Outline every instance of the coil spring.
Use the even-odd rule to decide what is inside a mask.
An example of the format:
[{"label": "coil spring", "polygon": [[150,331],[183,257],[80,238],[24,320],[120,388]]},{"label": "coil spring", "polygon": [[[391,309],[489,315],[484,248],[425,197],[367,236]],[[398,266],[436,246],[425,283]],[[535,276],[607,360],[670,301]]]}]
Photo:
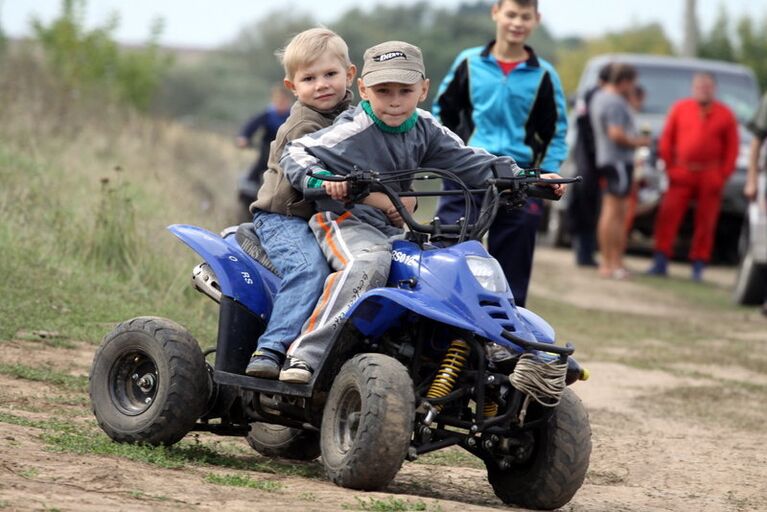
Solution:
[{"label": "coil spring", "polygon": [[[452,341],[439,370],[427,393],[427,398],[441,398],[448,395],[452,391],[458,377],[466,362],[470,349],[469,344],[462,340],[457,339]],[[442,406],[437,406],[437,410],[441,410]]]},{"label": "coil spring", "polygon": [[498,409],[498,404],[491,401],[485,403],[483,409],[483,413],[484,417],[493,417],[497,415]]}]

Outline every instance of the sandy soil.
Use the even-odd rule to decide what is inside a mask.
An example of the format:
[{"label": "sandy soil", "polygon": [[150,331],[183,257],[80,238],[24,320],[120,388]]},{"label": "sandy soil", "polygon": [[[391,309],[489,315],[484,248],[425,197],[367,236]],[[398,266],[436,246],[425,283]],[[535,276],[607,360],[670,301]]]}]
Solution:
[{"label": "sandy soil", "polygon": [[[493,494],[482,469],[407,462],[386,493],[366,493],[339,488],[321,478],[308,478],[237,470],[213,465],[188,464],[182,469],[166,469],[117,457],[53,452],[41,429],[3,422],[0,415],[0,510],[142,511],[147,510],[349,510],[370,509],[375,500],[406,505],[384,510],[428,510],[457,511],[508,510]],[[754,511],[767,509],[767,431],[740,429],[666,413],[647,398],[678,387],[705,385],[697,373],[725,372],[729,379],[740,379],[764,386],[767,376],[738,367],[726,368],[679,365],[680,372],[636,368],[598,359],[587,361],[593,379],[573,387],[590,412],[594,447],[586,483],[564,511]],[[655,315],[707,315],[646,285],[599,280],[593,272],[572,269],[569,253],[539,250],[533,294],[606,310]],[[30,420],[60,420],[93,428],[85,393],[44,382],[37,382],[0,374],[0,413]],[[8,340],[0,343],[0,365],[47,366],[70,376],[86,376],[95,346],[72,341],[72,347],[55,347],[36,341]],[[252,480],[276,480],[282,486],[274,492],[208,483],[208,475],[248,475]],[[200,441],[228,451],[239,450],[243,458],[263,461],[240,439],[199,435]],[[750,327],[739,334],[763,354],[767,340],[767,322],[760,324],[751,317]],[[723,287],[732,282],[733,269],[713,269],[707,278]],[[764,402],[755,402],[754,413],[767,420]],[[682,275],[687,269],[677,266],[673,272]],[[642,268],[646,261],[634,261],[635,268]],[[544,274],[553,279],[536,279]],[[317,461],[307,464],[320,468]]]}]

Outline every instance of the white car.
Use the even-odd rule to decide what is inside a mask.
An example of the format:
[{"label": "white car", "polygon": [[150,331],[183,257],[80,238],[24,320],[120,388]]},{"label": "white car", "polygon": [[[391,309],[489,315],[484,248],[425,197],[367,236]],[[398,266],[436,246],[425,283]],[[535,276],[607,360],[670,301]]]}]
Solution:
[{"label": "white car", "polygon": [[749,305],[762,304],[766,297],[767,279],[767,177],[764,172],[759,174],[757,200],[750,203],[746,212],[740,238],[740,248],[741,257],[732,298],[738,304]]}]

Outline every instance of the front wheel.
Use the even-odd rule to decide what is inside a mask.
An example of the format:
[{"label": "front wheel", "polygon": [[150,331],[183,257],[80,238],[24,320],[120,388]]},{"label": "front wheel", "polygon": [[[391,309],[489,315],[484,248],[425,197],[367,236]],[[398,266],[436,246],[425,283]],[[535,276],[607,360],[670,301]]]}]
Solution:
[{"label": "front wheel", "polygon": [[363,490],[377,490],[386,486],[394,477],[402,465],[410,443],[415,414],[413,383],[405,367],[393,358],[379,354],[359,354],[346,362],[333,382],[324,410],[321,428],[321,447],[323,463],[330,479],[339,486]]},{"label": "front wheel", "polygon": [[550,510],[561,507],[570,501],[582,484],[588,468],[591,449],[591,432],[587,413],[582,403],[572,390],[567,388],[563,394],[560,403],[553,412],[548,422],[534,433],[535,442],[530,459],[526,463],[512,466],[507,469],[501,469],[495,460],[487,460],[488,478],[496,494],[504,503],[518,505],[526,508]]},{"label": "front wheel", "polygon": [[211,386],[203,355],[196,341],[187,330],[171,320],[153,317],[138,317],[120,324],[106,336],[94,357],[89,376],[89,392],[92,408],[99,425],[110,438],[119,442],[172,445],[185,436],[204,412],[210,393]]}]

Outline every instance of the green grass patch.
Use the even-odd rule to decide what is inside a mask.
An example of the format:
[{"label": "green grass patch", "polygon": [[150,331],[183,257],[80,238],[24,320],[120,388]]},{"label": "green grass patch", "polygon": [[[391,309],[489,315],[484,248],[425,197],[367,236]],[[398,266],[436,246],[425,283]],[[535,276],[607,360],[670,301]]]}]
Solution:
[{"label": "green grass patch", "polygon": [[39,470],[35,468],[28,468],[30,469],[23,470],[17,473],[21,476],[25,478],[31,479],[37,477],[39,474]]},{"label": "green grass patch", "polygon": [[49,367],[32,367],[19,364],[8,364],[0,363],[0,374],[8,375],[15,378],[48,383],[58,386],[70,391],[76,391],[83,392],[87,390],[88,380],[87,376],[73,376],[53,369]]},{"label": "green grass patch", "polygon": [[419,464],[459,467],[482,469],[485,467],[482,461],[475,456],[459,448],[447,448],[422,455],[415,462]]},{"label": "green grass patch", "polygon": [[356,497],[356,504],[345,504],[341,507],[346,510],[358,510],[376,512],[396,512],[419,511],[432,511],[436,512],[442,510],[440,506],[429,506],[424,502],[420,500],[412,502],[413,501],[399,499],[394,497],[390,497],[383,499],[379,499],[373,498],[363,499]]},{"label": "green grass patch", "polygon": [[219,485],[250,488],[270,492],[274,492],[279,491],[283,488],[283,484],[279,482],[271,480],[255,480],[245,475],[229,474],[225,475],[209,474],[204,477],[207,482]]},{"label": "green grass patch", "polygon": [[288,476],[300,476],[310,478],[321,478],[323,472],[317,463],[299,464],[292,464],[257,458],[250,456],[241,456],[222,453],[204,444],[197,442],[182,442],[171,447],[118,443],[97,432],[89,433],[66,431],[65,432],[45,433],[41,436],[51,450],[85,455],[90,454],[121,457],[126,459],[172,469],[180,468],[188,464],[195,465],[206,465]]},{"label": "green grass patch", "polygon": [[699,308],[711,309],[720,312],[732,312],[740,310],[739,306],[732,303],[730,291],[712,283],[702,282],[695,282],[689,279],[670,277],[665,279],[649,276],[637,275],[635,281],[641,285],[656,289]]},{"label": "green grass patch", "polygon": [[156,202],[147,198],[163,195],[155,183],[111,177],[99,190],[97,174],[64,168],[41,157],[35,161],[0,143],[0,213],[4,220],[0,225],[0,273],[3,277],[4,298],[0,305],[0,339],[8,339],[20,333],[55,332],[61,335],[52,343],[63,344],[68,340],[77,339],[97,342],[118,322],[142,315],[166,316],[188,327],[205,346],[216,337],[217,306],[189,287],[190,272],[200,257],[185,249],[160,227],[145,224],[148,217],[155,223],[162,223]]},{"label": "green grass patch", "polygon": [[82,428],[71,423],[55,420],[37,420],[26,418],[0,411],[0,422],[10,424],[26,427],[41,429],[48,431],[61,432],[77,432]]}]

